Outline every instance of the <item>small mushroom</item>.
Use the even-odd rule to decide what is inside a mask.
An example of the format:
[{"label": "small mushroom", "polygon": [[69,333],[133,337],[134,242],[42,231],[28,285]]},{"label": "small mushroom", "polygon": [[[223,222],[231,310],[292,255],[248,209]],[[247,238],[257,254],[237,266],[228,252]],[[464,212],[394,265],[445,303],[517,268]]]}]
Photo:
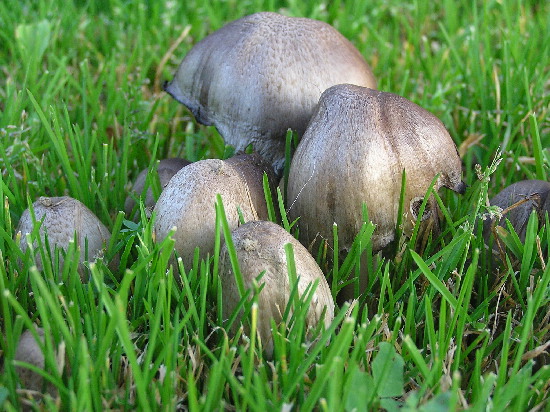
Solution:
[{"label": "small mushroom", "polygon": [[[432,180],[439,173],[434,190],[444,186],[462,194],[466,186],[461,180],[461,161],[454,143],[441,121],[421,107],[400,96],[353,85],[346,84],[331,87],[322,94],[318,107],[295,153],[291,164],[287,190],[290,219],[299,218],[300,240],[309,247],[318,238],[327,239],[331,245],[333,224],[338,224],[339,245],[342,250],[349,250],[363,221],[362,205],[366,204],[370,220],[377,225],[372,240],[373,251],[379,251],[394,239],[398,215],[403,169],[406,173],[404,232],[408,233],[417,217],[420,205]],[[438,219],[437,204],[434,199],[428,199],[427,206],[421,220]]]},{"label": "small mushroom", "polygon": [[[27,329],[20,337],[15,353],[14,360],[26,362],[44,370],[45,362],[44,355],[40,346],[31,332]],[[22,387],[29,390],[40,392],[45,391],[54,397],[55,391],[55,387],[50,383],[44,385],[45,381],[41,375],[27,368],[18,366],[15,369]],[[36,332],[42,343],[44,343],[44,329],[36,327]]]},{"label": "small mushroom", "polygon": [[484,220],[484,235],[485,239],[489,238],[491,231],[491,227],[493,223],[505,227],[505,219],[507,218],[513,226],[521,241],[525,241],[527,226],[531,213],[535,211],[543,223],[544,213],[546,212],[550,213],[550,182],[539,180],[524,180],[513,184],[505,188],[490,200],[490,205],[500,207],[503,211],[509,208],[507,212],[497,221],[493,219]]},{"label": "small mushroom", "polygon": [[206,37],[192,48],[182,61],[172,81],[164,87],[166,91],[191,111],[199,123],[215,126],[228,144],[233,145],[237,151],[244,150],[251,142],[258,152],[274,165],[275,172],[279,173],[284,162],[285,136],[289,128],[303,134],[321,94],[325,89],[336,84],[349,83],[375,88],[376,82],[369,66],[356,48],[334,28],[323,22],[305,18],[293,18],[270,12],[262,12],[247,16],[232,22]]},{"label": "small mushroom", "polygon": [[[82,202],[67,196],[62,197],[40,197],[33,205],[36,222],[41,222],[39,232],[40,239],[44,243],[47,236],[52,256],[56,247],[66,250],[71,242],[76,238],[76,244],[80,251],[79,275],[85,281],[85,268],[82,262],[93,261],[103,256],[104,251],[110,238],[110,232],[100,220]],[[22,236],[20,247],[24,254],[27,249],[26,235],[33,232],[34,223],[28,208],[22,215],[17,230]],[[36,258],[37,270],[43,270],[43,263],[39,253]],[[60,253],[60,264],[63,265],[63,257]]]},{"label": "small mushroom", "polygon": [[[130,215],[136,205],[135,199],[140,197],[144,198],[144,204],[147,210],[151,211],[156,203],[151,187],[148,188],[145,194],[143,193],[148,171],[148,169],[144,169],[138,175],[130,193],[126,199],[124,209],[127,216],[131,216]],[[178,158],[160,159],[156,168],[156,173],[159,179],[161,190],[165,187],[174,174],[182,168],[190,164],[190,162],[184,159]]]},{"label": "small mushroom", "polygon": [[[188,165],[175,174],[164,189],[159,198],[153,211],[156,216],[154,230],[157,241],[163,240],[172,228],[177,228],[174,234],[175,248],[187,268],[192,265],[195,247],[199,247],[202,259],[213,252],[215,240],[215,229],[216,215],[215,206],[217,193],[221,195],[226,215],[230,228],[235,229],[239,224],[239,208],[245,221],[257,220],[258,218],[267,219],[265,215],[259,214],[254,205],[254,199],[258,196],[253,194],[255,187],[252,183],[248,184],[247,180],[242,171],[235,167],[230,162],[216,159],[206,159]],[[256,176],[261,186],[261,171]]]},{"label": "small mushroom", "polygon": [[[321,270],[312,256],[300,243],[281,227],[269,221],[257,221],[247,223],[234,230],[231,234],[245,288],[252,289],[259,275],[265,272],[257,283],[264,286],[258,296],[258,317],[257,328],[264,349],[268,357],[272,357],[273,347],[271,328],[271,319],[280,324],[292,291],[287,268],[287,260],[284,246],[289,243],[292,245],[298,282],[298,293],[302,298],[310,284],[318,282],[306,316],[306,328],[315,328],[321,320],[327,328],[334,318],[334,302],[327,282]],[[230,261],[227,245],[223,245],[220,257],[220,276],[223,289],[222,300],[222,311],[224,318],[229,318],[236,308],[241,299]]]}]

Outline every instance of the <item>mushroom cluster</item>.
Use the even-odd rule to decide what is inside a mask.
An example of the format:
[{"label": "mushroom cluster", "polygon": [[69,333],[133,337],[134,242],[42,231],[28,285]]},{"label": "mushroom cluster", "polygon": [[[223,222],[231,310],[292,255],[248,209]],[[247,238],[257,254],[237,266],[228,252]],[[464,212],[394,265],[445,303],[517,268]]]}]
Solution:
[{"label": "mushroom cluster", "polygon": [[[242,316],[242,288],[258,291],[259,336],[268,358],[274,351],[271,322],[279,323],[290,304],[293,287],[308,303],[305,330],[327,327],[334,318],[335,304],[326,278],[308,249],[315,249],[317,240],[326,240],[331,247],[334,224],[338,227],[339,250],[348,251],[364,221],[363,205],[376,228],[371,240],[373,251],[381,251],[394,241],[398,222],[403,222],[403,232],[407,235],[418,220],[431,229],[439,226],[440,210],[434,197],[425,194],[445,188],[463,194],[462,163],[455,144],[442,122],[430,112],[401,96],[377,90],[374,75],[359,51],[331,25],[310,19],[286,17],[275,13],[256,13],[228,24],[196,44],[182,61],[173,79],[164,89],[192,112],[198,122],[216,127],[226,142],[234,146],[238,154],[228,159],[206,159],[191,163],[179,158],[162,160],[151,170],[141,171],[123,206],[129,219],[141,200],[153,221],[154,239],[160,242],[172,233],[175,251],[189,270],[197,253],[204,259],[213,253],[217,234],[217,198],[221,197],[231,235],[221,249],[219,275],[223,286],[221,311],[225,319]],[[22,215],[18,228],[22,253],[27,252],[26,234],[38,233],[42,243],[49,242],[51,256],[56,248],[66,250],[74,240],[80,251],[79,272],[84,281],[85,263],[101,257],[110,238],[109,229],[80,201],[66,197],[41,197]],[[541,181],[518,182],[491,199],[491,204],[502,207],[523,241],[528,217],[533,210],[540,214],[550,209],[550,183]],[[273,193],[285,159],[285,135],[290,128],[302,137],[289,166],[286,206],[289,218],[297,223],[299,241],[269,219],[264,190],[264,175]],[[151,177],[162,189],[157,201],[151,189]],[[289,243],[293,251],[294,263],[286,261]],[[252,143],[255,154],[242,153]],[[289,266],[296,269],[296,280],[289,275]],[[35,259],[39,270],[43,268],[39,253]],[[35,338],[26,333],[22,337],[23,343]],[[16,356],[34,356],[34,352],[26,355],[18,349]],[[242,275],[243,286],[236,279]],[[235,270],[235,254],[239,271]]]},{"label": "mushroom cluster", "polygon": [[[288,183],[288,206],[291,219],[300,218],[300,239],[308,248],[315,239],[331,239],[333,223],[339,226],[340,247],[345,250],[349,248],[363,220],[362,205],[366,204],[371,219],[377,226],[373,241],[373,250],[380,250],[393,240],[398,217],[402,173],[406,172],[405,209],[405,232],[412,226],[432,180],[439,174],[433,190],[444,186],[462,194],[465,188],[461,180],[461,162],[456,146],[441,121],[429,112],[400,96],[374,90],[376,85],[371,69],[354,46],[331,26],[316,20],[286,17],[275,13],[256,13],[230,23],[197,43],[183,59],[173,79],[165,88],[168,93],[189,108],[199,123],[215,126],[227,142],[242,150],[251,142],[257,151],[274,165],[275,171],[280,174],[284,160],[284,136],[289,128],[303,136],[292,161]],[[438,227],[439,213],[436,201],[430,197],[421,220],[426,227]]]},{"label": "mushroom cluster", "polygon": [[[376,82],[369,66],[354,46],[331,26],[311,19],[285,17],[275,13],[257,13],[232,22],[198,42],[183,59],[172,81],[164,87],[167,92],[191,111],[198,122],[216,127],[226,142],[241,151],[251,143],[256,151],[274,166],[275,173],[280,176],[284,160],[284,137],[290,128],[302,137],[290,166],[287,202],[289,218],[298,221],[300,241],[309,248],[315,239],[331,239],[334,222],[338,225],[340,249],[348,250],[363,222],[362,205],[367,205],[370,218],[377,226],[372,242],[374,251],[382,250],[394,239],[399,212],[402,176],[406,174],[404,232],[408,232],[418,218],[429,228],[438,227],[439,209],[433,196],[428,199],[422,217],[417,215],[432,181],[436,192],[443,186],[462,194],[466,188],[461,179],[462,165],[456,146],[441,121],[432,114],[403,97],[375,90]],[[238,260],[245,266],[269,252],[262,251],[252,258],[250,246],[262,243],[240,240],[238,208],[245,221],[265,219],[265,205],[262,187],[252,190],[253,181],[247,179],[245,195],[238,193],[244,182],[232,176],[230,165],[248,163],[249,159],[236,157],[225,161],[212,161],[185,168],[174,176],[163,192],[156,207],[155,234],[161,239],[175,226],[176,249],[186,263],[191,261],[195,247],[199,246],[202,256],[213,251],[214,226],[199,221],[214,221],[215,194],[221,194],[228,211],[228,222],[237,241],[237,253],[248,257]],[[270,224],[250,225],[257,231],[270,231]],[[190,177],[200,165],[206,167],[196,175],[209,177]],[[258,268],[252,268],[250,277],[258,276]],[[258,193],[253,203],[251,193]],[[253,180],[258,184],[261,180],[256,176]]]},{"label": "mushroom cluster", "polygon": [[347,39],[331,26],[323,22],[305,18],[295,18],[269,12],[262,12],[247,16],[232,22],[206,37],[193,47],[182,61],[172,81],[164,89],[193,113],[197,121],[206,125],[214,125],[227,143],[242,151],[252,142],[255,150],[272,163],[277,173],[281,171],[284,161],[285,136],[288,129],[293,129],[300,135],[304,132],[322,92],[330,86],[343,83],[350,83],[372,88],[376,88],[376,82],[370,68],[360,53]]},{"label": "mushroom cluster", "polygon": [[[86,316],[61,325],[64,336],[74,336],[83,327],[94,346],[79,338],[81,350],[71,353],[78,362],[89,353],[124,355],[122,362],[104,363],[123,378],[130,375],[133,381],[114,389],[149,405],[131,368],[138,363],[155,382],[141,380],[151,388],[165,380],[167,386],[175,383],[162,347],[166,336],[159,333],[149,339],[141,331],[175,330],[168,349],[187,343],[180,335],[197,323],[201,330],[212,322],[205,304],[218,307],[223,326],[233,335],[254,333],[243,318],[251,301],[257,305],[257,336],[267,359],[274,357],[281,326],[304,332],[302,337],[310,344],[335,320],[335,297],[355,298],[343,281],[332,292],[323,272],[310,251],[318,252],[319,240],[333,248],[333,230],[337,227],[340,258],[350,250],[365,219],[364,209],[376,227],[370,240],[374,253],[387,249],[401,231],[408,236],[418,222],[430,231],[439,227],[441,200],[432,194],[444,188],[463,195],[462,162],[452,137],[438,117],[402,96],[378,90],[374,75],[360,52],[345,37],[328,24],[310,19],[286,17],[276,13],[256,13],[230,23],[197,43],[184,58],[171,82],[165,85],[166,92],[189,109],[199,123],[215,126],[227,144],[233,145],[237,155],[226,159],[204,159],[192,163],[180,158],[165,159],[139,173],[123,205],[127,219],[147,220],[154,241],[161,242],[171,235],[176,256],[183,262],[184,293],[180,293],[179,283],[167,284],[163,310],[153,317],[154,300],[143,301],[156,290],[142,288],[149,280],[132,276],[146,274],[149,263],[160,276],[166,268],[144,251],[124,282],[89,286],[85,292],[107,312],[90,326]],[[82,281],[87,281],[88,264],[103,256],[112,236],[108,229],[81,201],[67,197],[40,197],[21,217],[15,236],[24,256],[31,255],[39,272],[51,266],[56,273],[73,265]],[[60,386],[71,371],[63,366],[64,342],[56,348],[57,372],[48,377],[53,361],[44,357],[44,347],[51,348],[50,339],[40,327],[22,332],[13,359],[35,367],[14,367],[19,392],[31,391],[62,395],[57,404],[64,406],[91,375],[84,373],[68,385]],[[513,183],[489,201],[504,210],[496,219],[485,221],[483,231],[487,241],[496,226],[510,222],[521,241],[525,241],[528,222],[535,212],[540,222],[547,222],[550,211],[550,182],[536,180]],[[276,223],[264,187],[275,193],[286,155],[285,138],[290,128],[301,138],[291,161],[283,202],[295,237]],[[178,318],[179,326],[163,325],[173,305],[192,305],[196,290],[200,290],[200,310]],[[186,277],[196,260],[210,257],[222,241],[217,273],[215,259],[202,261],[200,275],[208,272],[196,289]],[[388,322],[375,320],[363,336],[342,333],[340,342],[362,340],[389,330]],[[38,301],[27,317],[48,326],[44,311],[52,308],[53,299]],[[361,265],[351,259],[331,272],[333,286],[339,282],[341,273],[359,272]],[[125,302],[137,309],[138,322],[127,322],[124,314],[113,320],[108,318]],[[133,404],[97,397],[90,403],[128,408]],[[126,262],[136,255],[133,242],[112,242],[124,249]],[[207,386],[201,374],[189,369],[189,379],[198,378],[195,389]],[[128,344],[146,346],[137,362]],[[141,226],[121,219],[133,238]],[[111,349],[109,339],[100,339],[117,335],[125,345]],[[239,368],[243,351],[238,353],[226,363]],[[21,309],[15,306],[14,313],[16,329],[21,329]],[[223,199],[225,221],[220,231],[219,198]],[[294,345],[284,356],[294,356],[306,346]],[[67,262],[72,247],[78,250],[79,261]],[[68,313],[74,302],[60,299],[63,311]],[[307,373],[327,373],[330,369],[316,369],[307,363]],[[220,291],[222,300],[209,301],[212,290]],[[353,351],[353,358],[370,359],[370,354]],[[287,368],[283,361],[273,367],[274,374]],[[336,357],[344,367],[348,354]],[[111,284],[122,285],[120,293],[111,289]],[[146,213],[135,214],[142,202]],[[147,364],[157,351],[162,357]],[[31,278],[31,287],[43,285]],[[149,247],[144,240],[138,253]],[[414,319],[406,312],[409,327]],[[375,404],[383,405],[377,392]],[[157,397],[154,407],[167,396]],[[48,246],[37,253],[38,244]],[[127,328],[140,328],[138,335]],[[539,243],[539,258],[545,259]],[[196,350],[206,349],[201,341]],[[136,290],[133,300],[125,299]],[[330,350],[329,356],[341,354]]]}]

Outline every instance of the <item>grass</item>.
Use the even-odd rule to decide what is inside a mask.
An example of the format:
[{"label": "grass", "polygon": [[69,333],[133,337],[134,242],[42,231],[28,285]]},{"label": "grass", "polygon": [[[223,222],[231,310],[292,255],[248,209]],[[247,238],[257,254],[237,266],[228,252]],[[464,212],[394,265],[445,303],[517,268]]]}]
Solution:
[{"label": "grass", "polygon": [[[293,1],[141,1],[93,0],[78,2],[6,0],[0,3],[0,284],[0,352],[4,369],[0,379],[0,404],[4,410],[18,410],[32,394],[19,389],[13,353],[20,334],[35,323],[46,330],[44,377],[56,387],[58,397],[33,395],[48,410],[148,410],[186,408],[190,410],[350,410],[375,409],[419,411],[442,410],[543,410],[549,408],[550,372],[548,365],[550,278],[550,221],[531,219],[523,245],[510,227],[502,228],[507,252],[502,262],[485,246],[477,220],[487,212],[485,200],[516,180],[548,179],[550,167],[550,42],[550,3],[533,1],[338,1],[313,3]],[[416,239],[401,238],[396,255],[374,255],[368,243],[374,227],[366,222],[348,256],[321,249],[316,257],[332,285],[341,285],[361,273],[368,272],[367,292],[356,301],[338,306],[333,324],[308,343],[302,326],[304,310],[287,311],[285,322],[276,327],[274,361],[265,360],[256,337],[231,336],[218,308],[223,297],[217,274],[219,246],[225,227],[219,205],[218,238],[215,256],[187,267],[171,260],[173,240],[154,242],[151,221],[129,222],[121,213],[130,183],[145,167],[154,167],[156,159],[179,156],[192,160],[227,157],[231,153],[215,130],[196,124],[188,111],[160,91],[163,80],[170,79],[183,55],[198,41],[227,22],[262,9],[328,21],[354,43],[374,69],[381,90],[398,93],[428,109],[443,121],[456,143],[464,163],[464,181],[470,186],[463,197],[443,190],[436,197],[445,214],[440,235],[427,238],[415,252]],[[86,204],[113,233],[106,260],[118,253],[119,266],[98,262],[89,266],[90,282],[82,283],[74,265],[37,272],[32,255],[20,253],[15,229],[23,211],[39,196],[71,195]],[[268,196],[270,216],[292,231],[276,192]],[[257,307],[243,302],[252,331],[257,320]],[[65,261],[75,261],[80,252],[74,246],[65,252]],[[292,300],[297,310],[304,301]]]}]

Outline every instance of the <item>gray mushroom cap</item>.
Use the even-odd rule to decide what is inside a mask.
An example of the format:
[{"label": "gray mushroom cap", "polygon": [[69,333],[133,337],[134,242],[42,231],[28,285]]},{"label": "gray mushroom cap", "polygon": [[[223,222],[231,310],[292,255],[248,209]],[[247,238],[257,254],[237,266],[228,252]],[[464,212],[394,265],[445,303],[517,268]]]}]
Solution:
[{"label": "gray mushroom cap", "polygon": [[[139,197],[144,196],[144,204],[146,208],[151,209],[155,206],[156,200],[153,195],[153,190],[149,187],[144,195],[143,191],[148,173],[148,169],[144,169],[138,175],[132,187],[131,192],[125,201],[124,210],[127,216],[130,215],[136,204],[134,197]],[[190,162],[184,159],[178,158],[168,158],[159,161],[156,170],[162,190],[165,187],[174,174],[182,168],[190,164]]]},{"label": "gray mushroom cap", "polygon": [[[27,330],[21,334],[21,335],[15,351],[14,360],[23,361],[31,364],[43,370],[45,365],[45,360],[43,352],[31,331]],[[39,392],[43,391],[45,381],[41,375],[27,368],[17,366],[15,369],[23,388]],[[41,328],[36,328],[36,333],[43,344],[44,341],[44,330]],[[48,383],[45,387],[47,393],[49,393],[53,396],[55,392],[55,387]]]},{"label": "gray mushroom cap", "polygon": [[[192,264],[195,248],[199,247],[202,259],[214,251],[216,214],[215,207],[217,194],[221,195],[226,215],[230,228],[235,229],[239,224],[238,207],[245,221],[257,220],[258,218],[250,188],[241,172],[227,161],[216,159],[206,159],[191,164],[183,168],[174,175],[162,192],[152,212],[157,215],[154,224],[154,230],[157,241],[162,241],[175,226],[177,232],[173,235],[175,242],[175,248],[187,268]],[[268,216],[259,216],[266,219]]]},{"label": "gray mushroom cap", "polygon": [[334,28],[323,22],[305,18],[292,18],[269,12],[263,12],[251,15],[232,22],[211,34],[195,45],[182,61],[173,79],[164,89],[177,100],[188,107],[199,123],[215,126],[228,144],[233,145],[238,150],[244,150],[248,144],[253,143],[256,150],[274,165],[277,172],[282,169],[286,132],[290,127],[301,135],[305,130],[320,96],[325,89],[336,84],[349,83],[375,88],[376,83],[370,68],[356,48]]},{"label": "gray mushroom cap", "polygon": [[[67,196],[61,197],[41,197],[32,204],[37,223],[42,221],[39,232],[40,237],[43,243],[47,234],[52,257],[55,247],[66,250],[71,242],[76,238],[77,246],[80,250],[80,257],[79,272],[82,279],[84,275],[83,261],[93,261],[102,256],[110,237],[110,232],[91,210],[79,201]],[[24,254],[27,249],[26,235],[33,231],[34,225],[30,212],[27,208],[22,215],[16,232],[21,232],[21,240],[20,247]],[[43,263],[39,253],[36,259],[37,269],[42,271]],[[60,255],[61,265],[64,257]]]},{"label": "gray mushroom cap", "polygon": [[[405,229],[410,229],[424,195],[434,177],[441,174],[434,187],[437,191],[442,185],[462,194],[466,186],[461,180],[462,165],[455,144],[440,120],[421,107],[397,95],[348,84],[331,87],[323,93],[316,111],[296,151],[291,164],[287,193],[290,219],[299,217],[300,237],[304,244],[309,245],[319,236],[331,242],[334,222],[338,225],[339,245],[344,250],[349,249],[363,221],[362,204],[366,204],[370,218],[377,226],[372,239],[374,251],[380,250],[394,239],[400,198],[402,171],[406,170],[405,207]],[[423,218],[437,216],[437,203],[431,198]]]},{"label": "gray mushroom cap", "polygon": [[[526,200],[525,202],[513,208],[505,214],[502,217],[496,224],[504,227],[506,217],[511,223],[522,242],[525,241],[527,226],[531,213],[535,211],[539,217],[543,218],[545,212],[550,213],[550,182],[539,180],[524,180],[510,185],[505,188],[495,196],[489,202],[491,206],[497,206],[504,210],[522,200]],[[490,235],[493,220],[489,219],[484,222],[484,235],[487,240]]]},{"label": "gray mushroom cap", "polygon": [[[284,246],[289,243],[292,245],[298,279],[298,292],[302,297],[309,285],[318,281],[306,318],[306,328],[313,328],[322,320],[327,328],[334,318],[334,303],[329,286],[323,273],[310,253],[293,237],[281,227],[269,221],[255,221],[241,226],[232,232],[232,237],[244,283],[245,288],[252,289],[256,278],[264,271],[266,271],[257,284],[264,285],[258,296],[258,331],[266,354],[270,358],[273,351],[273,344],[271,330],[271,319],[280,324],[291,293],[291,289]],[[240,297],[226,245],[224,245],[220,257],[220,274],[223,290],[222,311],[224,318],[230,317],[240,301]]]}]

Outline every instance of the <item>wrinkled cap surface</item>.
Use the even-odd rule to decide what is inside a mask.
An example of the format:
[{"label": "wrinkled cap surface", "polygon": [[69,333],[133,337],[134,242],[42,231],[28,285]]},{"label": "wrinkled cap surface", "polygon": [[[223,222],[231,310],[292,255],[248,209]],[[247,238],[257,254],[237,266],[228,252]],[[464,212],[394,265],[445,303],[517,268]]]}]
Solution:
[{"label": "wrinkled cap surface", "polygon": [[[80,250],[80,262],[79,269],[81,277],[85,276],[82,261],[92,261],[102,256],[110,237],[110,232],[94,213],[78,200],[67,196],[62,197],[40,197],[33,205],[36,222],[41,222],[39,233],[41,240],[45,242],[46,233],[52,255],[56,247],[66,250],[71,242],[76,238],[77,245]],[[21,232],[22,239],[20,246],[24,253],[27,248],[26,235],[33,232],[34,224],[29,208],[22,213],[17,232]],[[36,257],[37,268],[42,271],[43,265],[39,252]],[[61,265],[63,258],[60,254]]]},{"label": "wrinkled cap surface", "polygon": [[328,24],[311,19],[286,17],[275,13],[261,12],[233,21],[205,38],[194,46],[181,63],[173,80],[164,89],[189,109],[200,123],[216,126],[225,141],[241,151],[252,142],[256,150],[275,166],[276,171],[280,170],[284,161],[285,136],[288,129],[293,129],[301,135],[304,131],[322,92],[330,86],[341,83],[350,83],[375,88],[376,83],[370,68],[356,48],[343,36]]},{"label": "wrinkled cap surface", "polygon": [[[362,203],[366,204],[370,220],[377,225],[372,241],[374,250],[380,250],[393,240],[397,221],[403,169],[406,173],[406,181],[404,211],[407,215],[404,226],[411,226],[422,200],[434,177],[439,174],[434,186],[436,190],[443,186],[462,193],[466,187],[461,180],[462,165],[455,144],[440,120],[421,107],[397,95],[348,84],[331,87],[321,95],[319,105],[295,153],[290,170],[288,194],[289,215],[291,219],[299,218],[301,242],[308,245],[319,237],[332,241],[333,222],[338,225],[339,244],[342,249],[349,249],[363,222]],[[437,215],[437,204],[430,198],[423,218]]]},{"label": "wrinkled cap surface", "polygon": [[[329,326],[334,316],[334,303],[329,286],[323,273],[310,253],[293,237],[281,227],[269,221],[257,221],[248,223],[232,231],[232,238],[245,288],[253,290],[255,279],[263,272],[258,284],[264,286],[258,296],[258,328],[264,349],[269,357],[273,351],[273,345],[271,333],[271,320],[280,323],[290,298],[291,286],[289,278],[285,245],[289,243],[292,245],[298,282],[298,294],[305,298],[306,291],[314,282],[318,282],[306,316],[306,328],[315,328],[320,321],[324,321],[325,327]],[[240,302],[240,295],[230,261],[227,245],[223,246],[220,256],[220,276],[223,288],[223,317],[229,318]],[[237,321],[233,328],[237,327]]]},{"label": "wrinkled cap surface", "polygon": [[[179,170],[170,180],[158,199],[153,211],[156,216],[154,224],[154,230],[157,241],[162,241],[172,229],[177,229],[173,235],[175,242],[175,248],[187,269],[192,266],[195,248],[199,246],[201,258],[205,258],[208,253],[213,254],[216,232],[216,204],[217,194],[221,196],[228,224],[232,230],[240,225],[239,210],[245,222],[257,220],[259,214],[254,205],[254,199],[258,197],[253,194],[255,187],[261,186],[261,173],[249,174],[252,181],[254,174],[259,182],[256,186],[252,182],[248,183],[243,173],[227,161],[216,159],[208,159],[195,162]],[[268,218],[260,214],[260,218]]]}]

